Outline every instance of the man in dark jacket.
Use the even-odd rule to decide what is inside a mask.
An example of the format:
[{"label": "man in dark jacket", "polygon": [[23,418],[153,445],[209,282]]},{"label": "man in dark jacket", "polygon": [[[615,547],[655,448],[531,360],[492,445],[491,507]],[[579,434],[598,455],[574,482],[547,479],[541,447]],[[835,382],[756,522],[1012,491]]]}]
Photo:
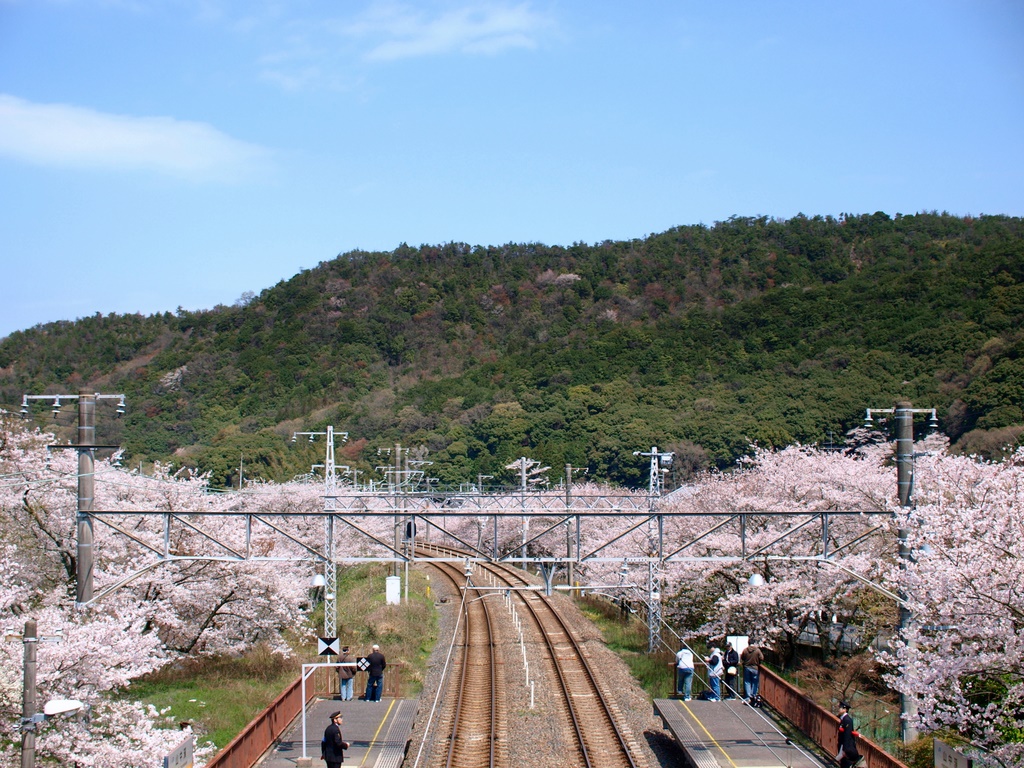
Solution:
[{"label": "man in dark jacket", "polygon": [[343,718],[341,712],[335,712],[330,715],[330,723],[325,730],[321,744],[321,758],[326,762],[327,768],[339,768],[344,760],[344,750],[349,748],[349,743],[344,741],[342,737],[341,726]]},{"label": "man in dark jacket", "polygon": [[740,661],[739,656],[731,643],[727,643],[727,647],[724,658],[724,664],[725,668],[723,697],[726,699],[732,699],[737,697],[736,683],[737,679],[738,668]]},{"label": "man in dark jacket", "polygon": [[364,697],[366,701],[380,702],[383,690],[383,676],[386,665],[385,656],[381,653],[378,645],[373,645],[371,653],[365,658],[369,665],[367,670],[368,674],[366,691]]},{"label": "man in dark jacket", "polygon": [[[350,701],[353,697],[353,679],[355,675],[355,670],[354,666],[339,666],[338,669],[340,698],[344,701]],[[354,660],[349,654],[349,646],[344,646],[341,650],[341,654],[337,660],[340,665],[353,664]]]},{"label": "man in dark jacket", "polygon": [[859,762],[861,757],[857,748],[855,737],[854,722],[852,717],[849,713],[850,705],[844,701],[839,704],[839,720],[838,736],[839,752],[837,756],[841,768],[851,768]]},{"label": "man in dark jacket", "polygon": [[745,699],[752,704],[756,703],[759,693],[759,679],[760,665],[764,659],[763,653],[756,643],[751,642],[742,652],[740,659],[743,669],[743,675]]}]

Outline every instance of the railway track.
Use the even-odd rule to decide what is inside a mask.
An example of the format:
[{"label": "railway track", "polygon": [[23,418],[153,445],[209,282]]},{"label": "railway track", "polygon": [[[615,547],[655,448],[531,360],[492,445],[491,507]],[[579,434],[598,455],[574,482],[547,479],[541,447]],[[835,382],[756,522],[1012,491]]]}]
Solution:
[{"label": "railway track", "polygon": [[[499,768],[508,765],[506,715],[504,707],[504,672],[496,639],[495,622],[489,605],[471,590],[466,596],[461,633],[461,651],[456,669],[455,696],[450,699],[446,720],[447,745],[443,764],[447,768]],[[433,566],[449,581],[457,593],[465,585],[466,579],[462,569],[451,563],[437,563]]]},{"label": "railway track", "polygon": [[[575,634],[565,622],[550,598],[535,589],[519,569],[495,563],[476,563],[472,584],[487,582],[494,588],[508,587],[531,620],[528,629],[544,649],[544,659],[534,659],[544,664],[545,687],[556,695],[557,708],[567,732],[571,733],[577,755],[565,755],[564,764],[598,768],[636,768],[646,762],[635,757],[640,747],[630,742],[619,723],[622,718],[601,684]],[[456,715],[452,728],[451,744],[472,739],[459,733],[476,733],[479,742],[483,720],[477,710],[483,708],[483,687],[478,682],[458,697],[461,703],[464,695],[475,697],[475,703],[463,702],[458,707],[470,714],[464,725]],[[493,651],[496,645],[488,612],[489,638],[468,629],[471,624],[485,623],[479,619],[467,617],[466,637],[472,642],[486,642]],[[434,567],[447,566],[444,571],[459,590],[465,585],[466,578],[461,566],[451,563],[433,563]],[[463,557],[465,553],[449,548],[428,544],[421,553],[427,556]],[[480,598],[485,592],[475,594],[471,591],[466,606],[477,606],[486,613],[488,601]],[[490,694],[498,699],[492,703],[498,713],[502,712],[504,701],[493,686]],[[506,735],[502,733],[490,737],[491,744],[505,743]],[[481,663],[477,661],[462,664],[462,673]],[[480,760],[472,764],[478,766],[503,764]],[[505,718],[491,715],[492,724]],[[468,765],[472,763],[449,763],[449,765]]]}]

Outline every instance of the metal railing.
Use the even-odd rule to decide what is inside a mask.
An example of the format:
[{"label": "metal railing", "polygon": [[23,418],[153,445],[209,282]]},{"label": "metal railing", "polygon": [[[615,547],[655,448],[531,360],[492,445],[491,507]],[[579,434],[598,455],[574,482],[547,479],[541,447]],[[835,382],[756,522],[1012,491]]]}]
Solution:
[{"label": "metal railing", "polygon": [[[252,720],[240,734],[227,745],[207,764],[207,768],[250,768],[271,747],[302,709],[301,692],[301,676],[258,716]],[[307,688],[307,698],[312,699],[317,696],[317,685]]]},{"label": "metal railing", "polygon": [[[206,764],[206,768],[251,768],[277,741],[303,709],[301,675],[211,760]],[[313,685],[307,685],[307,703],[317,698],[334,696],[339,692],[338,677],[334,669],[320,668],[315,670],[311,678]],[[383,696],[388,697],[403,698],[406,687],[402,664],[389,664],[384,679]],[[358,696],[365,690],[366,674],[359,672],[353,683],[354,690]]]},{"label": "metal railing", "polygon": [[[829,755],[835,755],[838,751],[838,717],[817,704],[797,688],[766,668],[761,667],[759,693],[766,703],[808,737]],[[858,748],[865,761],[857,768],[907,768],[907,766],[874,742],[863,737],[857,737]]]}]

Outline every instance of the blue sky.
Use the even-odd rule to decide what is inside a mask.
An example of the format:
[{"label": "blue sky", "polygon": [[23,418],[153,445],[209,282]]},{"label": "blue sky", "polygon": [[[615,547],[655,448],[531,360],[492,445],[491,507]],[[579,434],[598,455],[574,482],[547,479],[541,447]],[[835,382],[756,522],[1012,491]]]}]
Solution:
[{"label": "blue sky", "polygon": [[1024,215],[1024,3],[989,0],[868,2],[469,0],[394,2],[358,0],[0,0],[0,337],[39,323],[111,312],[159,312],[227,305],[346,251],[457,241],[483,245],[523,242],[565,244],[640,237],[672,227],[740,216],[938,211]]}]

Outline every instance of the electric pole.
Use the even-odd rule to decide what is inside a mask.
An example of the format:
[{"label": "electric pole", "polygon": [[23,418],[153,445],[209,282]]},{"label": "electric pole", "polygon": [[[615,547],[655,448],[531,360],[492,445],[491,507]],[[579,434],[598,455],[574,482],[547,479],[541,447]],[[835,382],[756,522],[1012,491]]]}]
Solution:
[{"label": "electric pole", "polygon": [[76,608],[82,609],[93,599],[93,582],[94,562],[92,513],[95,493],[95,450],[99,448],[116,449],[120,446],[97,445],[95,441],[95,411],[97,401],[101,399],[118,399],[116,413],[119,417],[125,413],[125,394],[103,394],[80,391],[78,395],[23,395],[21,414],[27,418],[29,411],[29,400],[52,401],[54,418],[59,414],[62,400],[78,400],[78,420],[77,443],[73,445],[56,445],[52,448],[69,448],[78,450],[77,503],[76,525],[77,531],[76,574]]},{"label": "electric pole", "polygon": [[[929,428],[937,428],[938,423],[935,409],[914,409],[909,402],[903,401],[888,409],[866,409],[865,427],[872,427],[872,414],[881,413],[894,414],[896,433],[897,490],[899,504],[908,514],[901,515],[898,531],[898,554],[900,570],[905,571],[914,557],[908,543],[910,532],[908,525],[910,510],[913,506],[914,461],[913,442],[913,424],[914,414],[930,414]],[[911,721],[917,717],[917,704],[913,697],[900,692],[901,730],[904,744],[910,744],[918,738],[918,731]],[[906,641],[906,633],[914,619],[907,604],[908,593],[901,589],[899,595],[899,635]]]}]

